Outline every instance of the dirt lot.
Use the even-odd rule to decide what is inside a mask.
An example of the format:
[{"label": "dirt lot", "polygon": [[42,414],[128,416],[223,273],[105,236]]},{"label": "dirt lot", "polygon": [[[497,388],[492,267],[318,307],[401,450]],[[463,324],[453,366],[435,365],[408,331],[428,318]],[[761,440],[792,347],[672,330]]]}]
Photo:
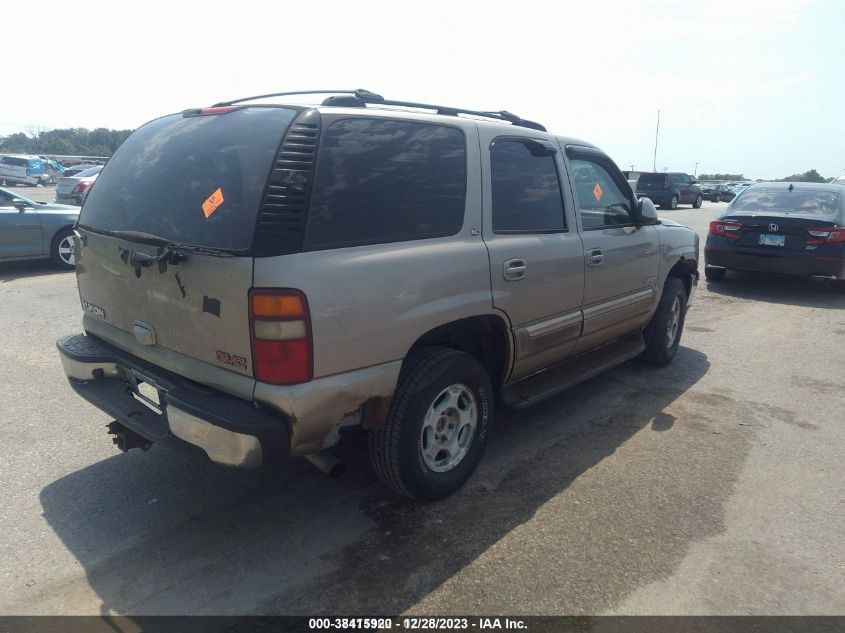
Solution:
[{"label": "dirt lot", "polygon": [[[396,497],[376,482],[363,452],[352,446],[343,450],[348,474],[331,481],[302,460],[272,471],[242,472],[192,461],[158,448],[119,455],[105,432],[106,416],[74,395],[64,378],[54,347],[56,337],[79,330],[81,317],[73,274],[55,272],[46,263],[0,264],[0,452],[4,512],[0,516],[0,614],[342,613],[346,614],[445,613],[581,614],[608,613],[845,614],[845,421],[843,415],[845,299],[816,283],[737,275],[717,284],[702,282],[674,364],[661,370],[632,362],[525,412],[498,411],[497,427],[483,462],[464,490],[446,501],[422,506]],[[707,223],[724,205],[706,203],[703,209],[660,213],[705,232]],[[20,189],[24,195],[50,200],[50,189]]]}]

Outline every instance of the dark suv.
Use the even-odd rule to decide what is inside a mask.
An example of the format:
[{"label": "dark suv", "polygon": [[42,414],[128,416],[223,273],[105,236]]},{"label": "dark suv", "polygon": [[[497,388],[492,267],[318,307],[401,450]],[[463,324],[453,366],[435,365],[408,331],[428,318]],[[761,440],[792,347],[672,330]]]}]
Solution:
[{"label": "dark suv", "polygon": [[703,195],[700,187],[694,179],[685,173],[644,173],[639,177],[637,185],[637,197],[648,197],[655,203],[665,208],[676,209],[679,204],[691,204],[693,208],[701,208],[703,199]]}]

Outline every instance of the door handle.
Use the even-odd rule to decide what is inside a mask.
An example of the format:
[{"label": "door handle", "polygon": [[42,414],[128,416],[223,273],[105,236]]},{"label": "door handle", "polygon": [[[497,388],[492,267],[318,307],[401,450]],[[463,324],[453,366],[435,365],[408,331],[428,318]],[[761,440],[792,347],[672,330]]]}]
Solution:
[{"label": "door handle", "polygon": [[587,251],[586,255],[587,259],[588,266],[593,267],[599,266],[603,260],[603,250],[596,248]]},{"label": "door handle", "polygon": [[503,269],[503,276],[506,281],[516,281],[524,278],[527,267],[524,259],[520,259],[511,259],[504,262]]}]

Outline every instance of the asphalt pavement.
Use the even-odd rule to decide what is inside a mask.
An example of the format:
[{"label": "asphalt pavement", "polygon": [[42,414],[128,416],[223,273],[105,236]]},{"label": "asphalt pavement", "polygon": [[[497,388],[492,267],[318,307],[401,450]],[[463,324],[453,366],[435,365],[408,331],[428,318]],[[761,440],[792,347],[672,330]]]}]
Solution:
[{"label": "asphalt pavement", "polygon": [[[843,415],[845,297],[816,282],[734,274],[718,284],[702,281],[674,363],[658,369],[633,361],[534,408],[518,412],[499,409],[489,448],[477,472],[459,493],[440,503],[418,504],[396,496],[378,483],[360,446],[350,443],[339,452],[348,465],[345,476],[330,480],[303,460],[269,471],[239,471],[191,460],[160,448],[119,454],[106,433],[107,416],[75,395],[65,381],[53,341],[80,330],[81,316],[74,276],[40,263],[0,264],[0,482],[4,510],[0,516],[0,614],[492,614],[845,614],[845,422]],[[705,203],[704,208],[659,212],[695,228],[704,240],[707,224],[725,204]],[[27,197],[51,196],[50,189],[19,189]]]}]

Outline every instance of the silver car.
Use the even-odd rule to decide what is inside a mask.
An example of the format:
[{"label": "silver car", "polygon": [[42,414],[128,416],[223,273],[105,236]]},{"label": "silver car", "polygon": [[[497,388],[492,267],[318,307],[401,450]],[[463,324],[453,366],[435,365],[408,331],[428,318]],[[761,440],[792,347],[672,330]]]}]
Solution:
[{"label": "silver car", "polygon": [[114,153],[83,207],[77,227],[77,275],[85,332],[60,339],[57,347],[72,388],[114,420],[108,428],[123,451],[155,443],[232,466],[253,467],[303,455],[331,475],[340,468],[328,450],[352,429],[367,431],[372,467],[388,487],[416,499],[436,499],[456,491],[474,472],[493,430],[494,410],[500,402],[517,408],[529,406],[638,355],[656,366],[672,361],[698,281],[698,239],[694,230],[659,220],[650,198],[637,199],[621,171],[605,153],[589,143],[547,132],[542,125],[511,114],[388,100],[364,90],[330,97],[319,106],[256,104],[252,98],[158,118],[135,131]]},{"label": "silver car", "polygon": [[56,202],[81,206],[102,169],[102,166],[93,166],[70,176],[64,176],[58,179],[56,187]]},{"label": "silver car", "polygon": [[78,217],[79,208],[61,204],[36,202],[6,189],[0,188],[0,262],[49,258],[60,268],[73,268],[75,264],[73,232],[72,228]]}]

